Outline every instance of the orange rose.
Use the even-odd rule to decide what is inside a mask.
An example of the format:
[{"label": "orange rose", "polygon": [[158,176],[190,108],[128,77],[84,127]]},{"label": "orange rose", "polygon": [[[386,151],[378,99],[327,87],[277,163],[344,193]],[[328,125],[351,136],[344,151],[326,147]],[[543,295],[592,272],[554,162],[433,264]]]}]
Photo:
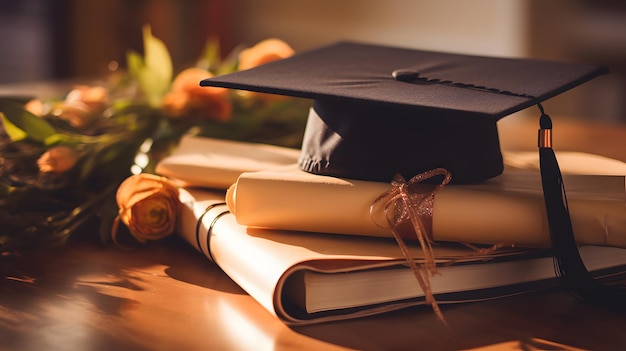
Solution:
[{"label": "orange rose", "polygon": [[238,70],[244,70],[249,69],[257,66],[277,60],[286,58],[291,56],[294,54],[294,50],[286,43],[279,39],[270,38],[262,41],[250,48],[240,51],[239,58]]},{"label": "orange rose", "polygon": [[108,89],[101,87],[78,86],[68,93],[63,103],[55,113],[60,118],[66,120],[74,127],[80,129],[85,129],[91,126],[94,121],[105,111],[109,104],[109,98]]},{"label": "orange rose", "polygon": [[174,230],[176,220],[182,206],[180,201],[178,188],[167,178],[143,173],[129,177],[121,183],[117,191],[116,198],[119,209],[119,214],[114,223],[112,236],[114,240],[117,232],[117,225],[120,220],[127,226],[130,232],[139,242],[144,243],[148,240],[157,240],[172,234]]},{"label": "orange rose", "polygon": [[216,87],[201,87],[199,84],[202,79],[213,77],[210,72],[199,68],[188,68],[177,75],[173,82],[170,92],[163,98],[163,107],[166,112],[174,117],[180,117],[192,114],[199,114],[208,118],[221,121],[225,121],[229,119],[232,113],[232,106],[228,96],[228,89]]},{"label": "orange rose", "polygon": [[49,149],[36,161],[40,171],[46,173],[50,172],[55,173],[63,173],[72,168],[76,163],[78,159],[78,153],[72,148],[65,146],[57,146]]}]

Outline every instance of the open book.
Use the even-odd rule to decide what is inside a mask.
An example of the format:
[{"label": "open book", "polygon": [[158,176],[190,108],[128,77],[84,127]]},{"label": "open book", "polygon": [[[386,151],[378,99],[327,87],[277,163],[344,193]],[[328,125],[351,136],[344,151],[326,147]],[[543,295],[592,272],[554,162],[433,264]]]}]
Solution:
[{"label": "open book", "polygon": [[[287,324],[311,323],[370,315],[424,303],[423,295],[395,242],[386,238],[311,233],[249,228],[238,224],[225,205],[223,192],[188,189],[180,192],[184,207],[178,231],[183,238],[214,262],[239,285],[271,313]],[[440,274],[430,278],[438,303],[472,301],[516,294],[555,284],[553,262],[547,251],[539,249],[504,249],[485,256],[465,247],[451,244],[434,246],[435,254]],[[626,250],[612,247],[583,246],[580,252],[589,270],[605,274],[626,264]],[[422,261],[421,251],[418,247],[412,247],[416,262]]]}]

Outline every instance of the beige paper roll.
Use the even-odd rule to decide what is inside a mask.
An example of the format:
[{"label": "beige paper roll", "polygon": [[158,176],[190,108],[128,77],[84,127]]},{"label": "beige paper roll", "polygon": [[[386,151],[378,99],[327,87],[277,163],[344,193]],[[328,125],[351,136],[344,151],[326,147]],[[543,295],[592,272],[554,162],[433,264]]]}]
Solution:
[{"label": "beige paper roll", "polygon": [[[370,218],[369,207],[379,195],[390,189],[390,184],[314,175],[299,170],[294,165],[271,171],[243,173],[227,193],[227,203],[239,223],[246,226],[305,231],[377,236],[391,236],[390,230],[378,227]],[[435,195],[433,214],[433,237],[435,241],[455,241],[484,244],[509,243],[521,246],[545,247],[551,245],[539,175],[537,171],[509,170],[505,174],[483,183],[475,185],[448,185]],[[626,213],[623,176],[600,176],[573,175],[565,177],[571,216],[576,238],[580,243],[626,247]],[[376,223],[385,223],[379,219]]]}]

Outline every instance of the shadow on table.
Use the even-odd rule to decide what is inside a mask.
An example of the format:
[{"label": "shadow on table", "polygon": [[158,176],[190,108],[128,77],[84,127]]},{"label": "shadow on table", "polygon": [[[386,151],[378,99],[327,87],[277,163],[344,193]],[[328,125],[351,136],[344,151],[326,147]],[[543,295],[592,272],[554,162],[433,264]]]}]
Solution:
[{"label": "shadow on table", "polygon": [[110,327],[111,324],[122,324],[127,322],[127,316],[140,307],[146,308],[144,299],[151,294],[150,290],[171,278],[181,282],[176,288],[183,291],[185,284],[226,292],[230,295],[244,295],[243,291],[214,265],[176,237],[155,244],[130,250],[112,246],[103,246],[89,242],[76,241],[59,248],[35,250],[16,255],[0,257],[0,349],[53,349],[61,345],[80,350],[82,341],[90,344],[81,349],[95,349],[93,345],[102,350],[135,350],[150,349],[143,340]]},{"label": "shadow on table", "polygon": [[409,350],[415,347],[426,350],[467,350],[471,349],[492,350],[567,350],[571,349],[614,350],[626,344],[626,335],[622,332],[626,326],[626,315],[582,303],[561,289],[553,289],[488,301],[442,306],[443,312],[449,327],[443,326],[426,306],[418,307],[366,319],[300,327],[293,328],[299,333],[336,344],[363,350]]}]

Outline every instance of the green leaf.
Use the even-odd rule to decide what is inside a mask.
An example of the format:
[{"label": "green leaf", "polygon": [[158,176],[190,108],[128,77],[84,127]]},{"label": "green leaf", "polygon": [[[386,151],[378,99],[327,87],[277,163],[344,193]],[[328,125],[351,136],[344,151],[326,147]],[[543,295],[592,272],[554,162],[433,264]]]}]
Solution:
[{"label": "green leaf", "polygon": [[26,139],[27,135],[24,131],[15,126],[11,121],[6,118],[5,114],[0,112],[0,117],[3,124],[4,128],[5,131],[10,138],[14,142]]},{"label": "green leaf", "polygon": [[141,88],[147,99],[149,106],[157,108],[161,105],[162,99],[167,90],[162,88],[163,83],[161,79],[151,71],[148,69],[143,69],[138,76],[140,82]]},{"label": "green leaf", "polygon": [[151,107],[160,107],[164,95],[168,92],[173,76],[173,66],[170,54],[165,44],[158,38],[152,36],[150,26],[144,26],[143,30],[144,48],[144,57],[133,51],[127,53],[127,67],[131,75],[136,78],[139,84],[140,88]]},{"label": "green leaf", "polygon": [[242,45],[239,45],[229,52],[229,53],[225,58],[221,60],[219,64],[212,73],[216,75],[220,75],[234,72],[238,70],[239,60],[239,56],[242,50],[244,50],[246,47]]},{"label": "green leaf", "polygon": [[133,76],[137,77],[140,73],[139,73],[143,68],[145,65],[143,58],[140,54],[134,51],[131,51],[127,53],[127,68],[130,74]]},{"label": "green leaf", "polygon": [[13,141],[24,140],[22,139],[28,138],[34,141],[45,143],[46,139],[57,133],[55,129],[47,122],[24,109],[21,105],[7,100],[0,100],[0,113],[2,113],[2,120],[9,135]]},{"label": "green leaf", "polygon": [[219,65],[220,61],[220,45],[218,37],[211,37],[207,42],[201,56],[197,62],[196,67],[204,69],[208,71],[212,71]]},{"label": "green leaf", "polygon": [[138,77],[148,99],[149,104],[154,107],[159,107],[163,96],[169,89],[173,75],[173,64],[168,50],[165,44],[156,37],[152,36],[150,26],[144,26],[143,30],[144,42],[144,61],[145,65]]},{"label": "green leaf", "polygon": [[72,144],[76,144],[80,143],[80,142],[79,138],[73,137],[69,135],[67,135],[56,133],[45,138],[44,143],[47,146],[62,144],[68,145]]}]

